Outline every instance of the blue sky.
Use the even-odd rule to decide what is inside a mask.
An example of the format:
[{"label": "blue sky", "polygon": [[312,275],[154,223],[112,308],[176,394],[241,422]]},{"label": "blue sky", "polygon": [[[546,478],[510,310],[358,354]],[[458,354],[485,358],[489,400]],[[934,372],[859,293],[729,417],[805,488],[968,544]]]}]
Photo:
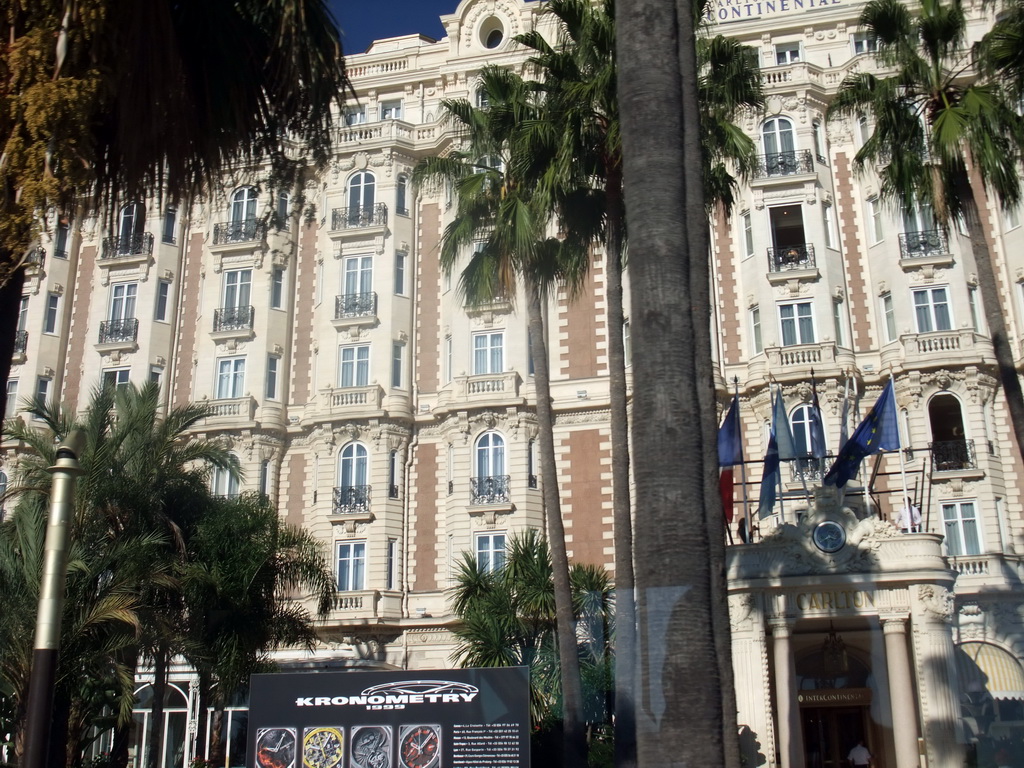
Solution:
[{"label": "blue sky", "polygon": [[343,32],[343,49],[346,54],[363,53],[372,40],[408,34],[421,33],[437,40],[444,36],[444,30],[439,20],[440,15],[453,13],[458,5],[458,0],[329,0],[328,3]]}]

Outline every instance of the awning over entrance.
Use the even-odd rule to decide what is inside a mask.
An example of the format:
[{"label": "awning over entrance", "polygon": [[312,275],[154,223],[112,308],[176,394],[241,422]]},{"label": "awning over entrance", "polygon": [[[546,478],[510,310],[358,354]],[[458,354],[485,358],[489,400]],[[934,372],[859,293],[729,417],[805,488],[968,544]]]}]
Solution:
[{"label": "awning over entrance", "polygon": [[1000,700],[1015,699],[1024,700],[1024,670],[1013,655],[999,647],[988,643],[978,642],[962,643],[958,648],[957,660],[961,689],[968,694],[987,690],[994,699]]}]

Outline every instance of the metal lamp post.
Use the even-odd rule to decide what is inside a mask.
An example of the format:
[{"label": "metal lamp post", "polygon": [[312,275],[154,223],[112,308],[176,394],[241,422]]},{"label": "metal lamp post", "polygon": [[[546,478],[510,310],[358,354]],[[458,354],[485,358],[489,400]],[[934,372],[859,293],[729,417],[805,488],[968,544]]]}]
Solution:
[{"label": "metal lamp post", "polygon": [[77,460],[85,442],[85,433],[74,429],[57,450],[55,464],[47,470],[53,475],[50,498],[50,505],[44,549],[44,558],[37,617],[26,717],[24,768],[44,768],[47,762],[51,727],[55,680],[60,642],[62,611],[64,602],[68,543],[73,513],[76,478],[82,471]]}]

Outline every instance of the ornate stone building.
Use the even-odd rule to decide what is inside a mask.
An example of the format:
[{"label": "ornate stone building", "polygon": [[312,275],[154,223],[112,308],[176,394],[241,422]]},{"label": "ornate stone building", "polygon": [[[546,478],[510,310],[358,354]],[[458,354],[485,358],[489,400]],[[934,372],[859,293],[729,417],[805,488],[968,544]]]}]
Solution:
[{"label": "ornate stone building", "polygon": [[[540,2],[465,0],[444,21],[447,37],[437,42],[417,35],[382,40],[347,60],[357,97],[339,117],[332,163],[293,189],[276,188],[262,173],[241,174],[186,211],[153,200],[125,201],[110,231],[101,219],[56,222],[40,243],[26,286],[15,366],[7,385],[9,415],[36,394],[82,408],[97,383],[159,380],[167,405],[207,400],[214,410],[201,432],[229,443],[246,472],[240,483],[216,474],[211,480],[218,494],[259,491],[275,499],[283,516],[321,537],[337,571],[338,595],[315,654],[282,653],[281,662],[294,668],[437,668],[450,664],[453,620],[445,597],[462,551],[498,565],[510,533],[545,524],[533,443],[537,431],[525,316],[513,300],[469,310],[437,260],[441,235],[454,214],[449,190],[414,190],[409,175],[420,158],[448,151],[457,139],[443,120],[441,99],[477,99],[477,75],[484,64],[524,67],[512,36],[546,24]],[[835,453],[846,409],[851,430],[893,376],[905,451],[867,462],[842,501],[820,491],[820,465],[800,458],[783,468],[783,498],[749,543],[729,547],[729,575],[740,720],[747,765],[837,766],[859,737],[888,768],[959,767],[968,753],[991,765],[1001,737],[1020,740],[1024,723],[1024,616],[1021,593],[1024,516],[1020,463],[999,390],[967,240],[958,230],[940,231],[927,211],[893,211],[880,203],[877,177],[853,172],[853,156],[871,128],[870,118],[825,123],[824,111],[845,75],[877,68],[870,47],[855,25],[862,4],[853,0],[778,0],[744,4],[718,0],[714,27],[758,49],[766,92],[766,108],[743,122],[761,152],[759,171],[741,191],[734,216],[713,223],[716,357],[722,403],[738,386],[745,441],[747,497],[756,495],[771,416],[770,386],[781,390],[800,450],[809,450],[813,373],[830,451]],[[598,255],[580,299],[553,298],[547,310],[560,485],[571,558],[613,567],[604,267]],[[994,203],[984,212],[1015,348],[1024,353],[1024,232],[1019,211],[1002,212]],[[165,716],[180,746],[167,749],[167,765],[183,766],[204,748],[193,741],[197,705],[187,669],[181,669]],[[923,515],[908,533],[894,525],[906,493]],[[973,36],[991,25],[994,10],[969,5]],[[232,711],[232,755],[240,755],[244,705]],[[147,722],[146,683],[140,679],[139,724]],[[17,462],[16,446],[6,445],[3,472]]]}]

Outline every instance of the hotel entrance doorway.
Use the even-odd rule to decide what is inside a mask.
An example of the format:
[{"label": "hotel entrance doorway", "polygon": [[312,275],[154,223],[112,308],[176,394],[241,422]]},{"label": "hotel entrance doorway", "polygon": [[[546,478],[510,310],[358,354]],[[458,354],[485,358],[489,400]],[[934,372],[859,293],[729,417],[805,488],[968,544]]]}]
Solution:
[{"label": "hotel entrance doorway", "polygon": [[[801,714],[806,768],[851,768],[846,759],[851,749],[862,739],[874,756],[875,751],[870,739],[868,726],[869,706],[812,706],[801,708]],[[873,760],[873,768],[879,765]]]}]

